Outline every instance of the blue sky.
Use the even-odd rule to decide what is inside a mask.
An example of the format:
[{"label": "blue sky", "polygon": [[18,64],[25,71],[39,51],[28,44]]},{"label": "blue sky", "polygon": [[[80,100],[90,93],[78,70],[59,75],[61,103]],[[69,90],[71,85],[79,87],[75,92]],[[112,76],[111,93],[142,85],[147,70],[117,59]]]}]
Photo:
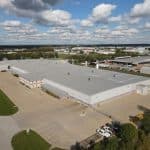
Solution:
[{"label": "blue sky", "polygon": [[150,0],[85,0],[0,0],[0,44],[104,44],[111,43],[115,44],[124,43],[150,43]]}]

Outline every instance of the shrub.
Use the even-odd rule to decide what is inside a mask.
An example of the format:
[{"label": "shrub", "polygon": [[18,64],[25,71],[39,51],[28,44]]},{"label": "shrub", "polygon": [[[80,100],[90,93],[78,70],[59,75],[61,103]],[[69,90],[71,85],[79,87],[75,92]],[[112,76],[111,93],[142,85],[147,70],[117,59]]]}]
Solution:
[{"label": "shrub", "polygon": [[121,127],[119,135],[121,139],[125,142],[136,142],[138,138],[138,131],[135,126],[130,123],[125,123],[127,124],[123,124]]}]

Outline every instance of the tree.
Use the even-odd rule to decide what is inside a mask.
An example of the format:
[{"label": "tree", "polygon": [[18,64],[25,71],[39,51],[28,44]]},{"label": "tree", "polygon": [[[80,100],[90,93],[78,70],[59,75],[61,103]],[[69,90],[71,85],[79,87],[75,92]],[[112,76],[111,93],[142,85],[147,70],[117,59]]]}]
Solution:
[{"label": "tree", "polygon": [[120,141],[119,145],[118,148],[119,146],[118,150],[134,150],[135,144],[134,143],[130,141],[128,142]]},{"label": "tree", "polygon": [[125,123],[127,124],[123,124],[121,127],[119,135],[122,141],[127,142],[131,142],[135,143],[137,141],[138,137],[138,131],[135,126],[129,123]]},{"label": "tree", "polygon": [[99,143],[95,144],[93,150],[117,150],[118,148],[118,138],[116,137],[113,137],[109,138],[107,140],[107,138],[103,140]]},{"label": "tree", "polygon": [[113,137],[108,139],[107,140],[107,141],[105,145],[105,150],[117,150],[118,148],[118,141],[117,137]]},{"label": "tree", "polygon": [[138,132],[139,136],[139,138],[136,144],[135,150],[149,150],[150,144],[150,135],[146,136],[144,132],[145,131],[139,130],[139,134]]},{"label": "tree", "polygon": [[143,119],[141,121],[141,129],[143,129],[147,135],[148,134],[150,133],[150,113],[148,112],[149,113],[145,113]]}]

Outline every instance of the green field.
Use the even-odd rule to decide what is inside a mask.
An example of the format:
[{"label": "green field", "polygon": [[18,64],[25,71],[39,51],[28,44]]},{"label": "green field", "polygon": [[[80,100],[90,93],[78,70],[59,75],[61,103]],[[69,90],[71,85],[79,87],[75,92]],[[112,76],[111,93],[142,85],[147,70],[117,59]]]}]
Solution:
[{"label": "green field", "polygon": [[0,92],[0,116],[5,116],[15,114],[18,110],[19,109],[15,106],[16,105],[11,102],[11,101],[1,89]]},{"label": "green field", "polygon": [[24,131],[22,131],[15,135],[12,139],[12,144],[13,150],[49,150],[51,146],[48,142],[45,141],[42,137],[32,130],[29,131],[29,133],[26,133],[25,129]]}]

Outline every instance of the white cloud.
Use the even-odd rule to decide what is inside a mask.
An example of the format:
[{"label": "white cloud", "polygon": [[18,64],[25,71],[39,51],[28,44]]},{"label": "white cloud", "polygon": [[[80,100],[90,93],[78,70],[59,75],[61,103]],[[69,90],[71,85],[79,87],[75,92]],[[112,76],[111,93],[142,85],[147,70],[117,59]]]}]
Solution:
[{"label": "white cloud", "polygon": [[92,19],[97,22],[98,21],[102,21],[106,19],[110,16],[112,12],[116,7],[116,5],[108,4],[100,4],[94,8],[92,14]]},{"label": "white cloud", "polygon": [[9,0],[0,0],[0,7],[4,8],[10,6],[11,5],[11,1]]},{"label": "white cloud", "polygon": [[[61,42],[68,43],[72,42],[73,43],[83,43],[98,42],[98,43],[102,42],[106,43],[106,42],[110,43],[117,42],[126,42],[126,41],[130,42],[138,40],[148,41],[148,34],[143,34],[150,30],[150,24],[149,19],[146,18],[147,23],[142,23],[142,17],[149,15],[149,1],[147,0],[140,4],[136,4],[133,8],[132,11],[125,14],[118,14],[117,16],[113,16],[113,11],[116,7],[116,5],[110,4],[100,4],[91,10],[91,14],[86,18],[82,20],[77,20],[73,19],[71,13],[65,10],[53,9],[50,6],[47,10],[47,2],[54,2],[54,0],[34,0],[37,2],[42,2],[35,6],[26,7],[29,5],[23,6],[23,5],[26,0],[15,0],[15,3],[12,2],[12,0],[0,0],[0,8],[5,9],[8,14],[15,15],[21,17],[30,19],[34,22],[39,23],[46,25],[47,31],[38,30],[30,23],[22,23],[17,20],[7,20],[0,23],[0,33],[1,31],[0,39],[8,39],[13,41],[17,40],[28,41],[54,43]],[[46,5],[41,6],[46,1]],[[111,25],[112,23],[116,23],[112,27]],[[136,22],[136,26],[132,27]],[[117,22],[117,27],[114,26]],[[108,26],[102,26],[106,24]]]},{"label": "white cloud", "polygon": [[150,0],[144,0],[144,2],[143,3],[139,3],[134,6],[131,11],[131,16],[136,17],[143,17],[150,16]]},{"label": "white cloud", "polygon": [[22,24],[21,23],[20,21],[12,20],[7,20],[9,21],[5,21],[1,23],[0,22],[0,26],[11,27],[18,27]]},{"label": "white cloud", "polygon": [[68,33],[76,33],[76,27],[74,26],[69,26],[61,27],[63,26],[59,27],[53,27],[48,30],[48,33],[55,34]]},{"label": "white cloud", "polygon": [[82,20],[81,22],[81,26],[86,27],[91,27],[95,25],[93,24],[100,23],[108,23],[109,21],[113,22],[117,22],[121,20],[121,16],[111,17],[112,12],[116,7],[116,5],[102,3],[102,4],[97,5],[95,8],[93,8],[92,12],[87,19]]},{"label": "white cloud", "polygon": [[96,29],[95,32],[97,34],[109,34],[111,32],[109,28],[99,28],[101,29]]},{"label": "white cloud", "polygon": [[30,24],[23,24],[19,21],[15,20],[8,20],[10,21],[5,21],[0,23],[0,29],[4,30],[8,35],[15,35],[17,34],[18,36],[25,35],[32,35],[37,33],[37,29],[35,28]]},{"label": "white cloud", "polygon": [[150,22],[146,22],[145,24],[145,28],[146,28],[150,29]]},{"label": "white cloud", "polygon": [[42,19],[43,19],[49,23],[57,25],[69,25],[71,22],[71,14],[69,12],[61,10],[46,10],[45,12],[44,10],[41,14]]},{"label": "white cloud", "polygon": [[[14,0],[16,1],[8,0],[0,0],[0,8],[2,8],[6,10],[7,12],[15,15],[21,17],[29,18],[33,20],[34,22],[49,25],[66,25],[74,21],[71,19],[71,15],[69,12],[62,10],[49,10],[49,8],[44,6],[50,4],[54,4],[59,2],[61,0],[54,1],[56,0],[35,0],[34,3],[37,5],[33,5],[33,1],[33,0],[28,3],[26,0]],[[32,3],[32,6],[29,6],[30,3]]]},{"label": "white cloud", "polygon": [[120,26],[116,27],[111,33],[113,36],[121,36],[125,37],[132,36],[138,33],[139,33],[138,29],[133,28],[129,28],[125,26]]},{"label": "white cloud", "polygon": [[108,19],[110,22],[120,22],[122,20],[122,16],[120,14],[119,16],[111,17]]},{"label": "white cloud", "polygon": [[81,26],[86,27],[92,27],[94,25],[92,21],[87,19],[81,21]]},{"label": "white cloud", "polygon": [[139,23],[140,19],[141,18],[135,17],[136,18],[132,17],[128,17],[127,20],[128,23],[133,24]]}]

